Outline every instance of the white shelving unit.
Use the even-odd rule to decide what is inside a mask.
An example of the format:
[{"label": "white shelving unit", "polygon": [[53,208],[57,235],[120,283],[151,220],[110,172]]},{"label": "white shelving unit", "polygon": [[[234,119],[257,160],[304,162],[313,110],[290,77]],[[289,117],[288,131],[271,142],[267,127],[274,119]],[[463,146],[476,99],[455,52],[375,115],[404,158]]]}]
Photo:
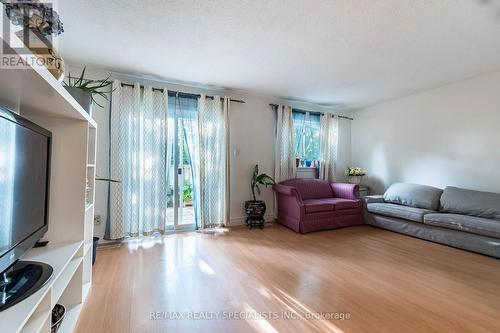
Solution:
[{"label": "white shelving unit", "polygon": [[[0,68],[0,105],[8,108],[52,132],[52,150],[49,219],[49,229],[44,238],[49,241],[49,245],[42,248],[30,249],[23,259],[49,263],[54,269],[53,275],[46,285],[33,295],[12,307],[0,313],[0,332],[5,333],[29,333],[50,332],[52,308],[58,303],[64,305],[67,312],[58,332],[64,333],[73,331],[84,302],[90,290],[92,281],[92,252],[95,168],[96,160],[96,123],[45,67],[35,65],[27,69],[10,69]],[[88,179],[89,189],[86,196],[86,185]],[[4,6],[0,2],[0,11],[4,11]],[[9,47],[4,43],[3,48]]]}]

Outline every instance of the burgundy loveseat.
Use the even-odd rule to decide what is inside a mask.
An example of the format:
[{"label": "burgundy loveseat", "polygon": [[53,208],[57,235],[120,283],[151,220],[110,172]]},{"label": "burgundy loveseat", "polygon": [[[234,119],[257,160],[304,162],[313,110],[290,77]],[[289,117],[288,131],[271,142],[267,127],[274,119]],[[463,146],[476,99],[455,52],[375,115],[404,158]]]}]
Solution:
[{"label": "burgundy loveseat", "polygon": [[315,179],[292,179],[274,185],[273,189],[276,193],[277,197],[278,211],[278,222],[300,233],[306,233],[321,230],[333,229],[348,226],[363,224],[362,213],[362,205],[357,196],[358,185],[342,183],[330,183],[326,181]]}]

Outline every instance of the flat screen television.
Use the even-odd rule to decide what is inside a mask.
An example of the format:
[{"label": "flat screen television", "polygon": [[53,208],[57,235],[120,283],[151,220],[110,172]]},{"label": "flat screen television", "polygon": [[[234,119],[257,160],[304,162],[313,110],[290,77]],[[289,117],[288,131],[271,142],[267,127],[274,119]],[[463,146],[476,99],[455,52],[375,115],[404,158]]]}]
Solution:
[{"label": "flat screen television", "polygon": [[25,254],[48,230],[48,219],[51,148],[52,137],[51,132],[35,124],[12,112],[0,107],[0,272],[4,272]]}]

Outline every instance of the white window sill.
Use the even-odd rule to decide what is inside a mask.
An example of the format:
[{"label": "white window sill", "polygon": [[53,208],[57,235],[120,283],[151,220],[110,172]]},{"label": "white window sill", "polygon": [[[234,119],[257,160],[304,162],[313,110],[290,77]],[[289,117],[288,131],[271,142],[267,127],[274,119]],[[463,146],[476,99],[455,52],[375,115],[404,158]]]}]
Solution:
[{"label": "white window sill", "polygon": [[317,168],[311,167],[298,167],[296,173],[296,178],[300,178],[305,179],[303,178],[310,179],[314,179],[318,177],[318,175]]}]

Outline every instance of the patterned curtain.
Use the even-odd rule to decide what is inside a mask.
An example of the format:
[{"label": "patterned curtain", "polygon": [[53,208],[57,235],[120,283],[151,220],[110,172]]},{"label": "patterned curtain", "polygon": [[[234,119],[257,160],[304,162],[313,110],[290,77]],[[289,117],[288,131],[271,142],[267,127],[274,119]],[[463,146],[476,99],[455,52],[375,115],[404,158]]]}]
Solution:
[{"label": "patterned curtain", "polygon": [[137,82],[134,87],[122,86],[119,81],[115,81],[113,85],[110,134],[110,178],[120,180],[118,184],[110,183],[109,206],[109,219],[105,239],[118,239],[128,236],[150,235],[155,232],[164,232],[166,216],[166,196],[167,190],[166,177],[166,158],[168,95],[167,89],[163,91],[153,90],[150,85],[142,89]]},{"label": "patterned curtain", "polygon": [[213,98],[207,98],[205,94],[202,94],[198,102],[199,167],[199,180],[197,204],[197,219],[200,229],[212,228],[228,224],[229,218],[229,123],[228,119],[229,103],[229,98],[225,97],[222,101],[218,95]]},{"label": "patterned curtain", "polygon": [[292,107],[280,105],[276,107],[277,117],[276,139],[275,150],[275,174],[274,180],[278,182],[289,179],[295,178],[296,165],[295,160],[294,134],[293,130]]},{"label": "patterned curtain", "polygon": [[337,159],[338,139],[338,119],[330,114],[326,113],[321,116],[320,125],[320,154],[319,158],[320,162],[320,171],[319,178],[325,180],[333,182],[335,179],[335,164]]}]

